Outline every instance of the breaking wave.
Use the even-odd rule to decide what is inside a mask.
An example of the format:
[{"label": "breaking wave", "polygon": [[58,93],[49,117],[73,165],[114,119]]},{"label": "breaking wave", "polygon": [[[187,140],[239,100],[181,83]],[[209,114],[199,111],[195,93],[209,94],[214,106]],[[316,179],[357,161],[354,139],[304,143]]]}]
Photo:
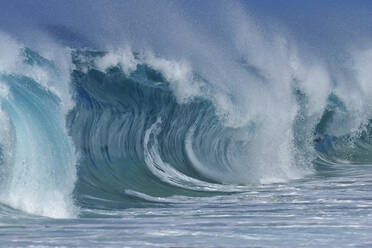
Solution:
[{"label": "breaking wave", "polygon": [[[77,217],[81,209],[118,209],[173,202],[167,199],[171,196],[205,196],[222,193],[232,193],[247,190],[246,185],[255,184],[284,182],[317,173],[327,166],[342,163],[372,163],[371,116],[371,72],[372,50],[350,51],[350,56],[341,69],[333,69],[324,61],[301,51],[290,38],[283,34],[265,33],[245,18],[237,26],[230,22],[233,34],[228,49],[221,48],[220,44],[200,38],[187,40],[184,48],[188,53],[184,56],[146,47],[131,49],[129,44],[103,49],[72,47],[52,42],[53,46],[33,49],[4,33],[0,34],[0,97],[1,101],[0,122],[0,202],[28,213],[58,218]],[[62,36],[67,32],[65,26],[57,35]]]}]

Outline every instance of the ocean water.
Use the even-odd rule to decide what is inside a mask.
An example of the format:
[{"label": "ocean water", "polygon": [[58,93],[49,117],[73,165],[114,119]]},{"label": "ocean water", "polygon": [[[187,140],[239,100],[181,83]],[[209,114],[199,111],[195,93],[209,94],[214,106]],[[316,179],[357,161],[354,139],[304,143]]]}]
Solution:
[{"label": "ocean water", "polygon": [[141,1],[81,1],[35,1],[31,3],[19,0],[0,5],[0,247],[372,247],[372,45],[372,32],[368,29],[371,17],[372,4],[366,1],[340,2],[336,4],[332,1],[205,1],[201,2]]},{"label": "ocean water", "polygon": [[332,168],[320,175],[294,181],[290,183],[246,187],[244,192],[234,194],[205,197],[195,197],[175,196],[167,198],[143,197],[152,202],[154,206],[128,208],[124,210],[83,210],[80,218],[68,219],[55,219],[26,215],[16,210],[2,206],[1,238],[3,247],[174,247],[369,247],[371,243],[371,198],[368,194],[372,187],[370,169],[358,165],[356,169],[344,168],[340,170]]}]

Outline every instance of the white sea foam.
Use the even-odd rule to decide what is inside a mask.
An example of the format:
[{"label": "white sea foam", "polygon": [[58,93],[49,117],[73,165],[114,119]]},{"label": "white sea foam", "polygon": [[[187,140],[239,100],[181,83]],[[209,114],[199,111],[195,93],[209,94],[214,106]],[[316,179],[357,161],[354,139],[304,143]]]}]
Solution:
[{"label": "white sea foam", "polygon": [[134,55],[129,47],[125,47],[124,49],[120,49],[113,51],[109,52],[99,60],[97,61],[97,65],[100,70],[103,71],[107,70],[109,67],[114,66],[120,66],[126,75],[128,75],[132,72],[136,70],[137,64],[139,63],[137,59],[134,56]]}]

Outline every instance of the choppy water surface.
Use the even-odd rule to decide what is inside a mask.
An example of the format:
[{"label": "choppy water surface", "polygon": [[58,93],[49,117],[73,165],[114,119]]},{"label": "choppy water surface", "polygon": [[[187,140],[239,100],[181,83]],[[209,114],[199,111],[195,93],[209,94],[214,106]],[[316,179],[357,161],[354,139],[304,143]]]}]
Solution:
[{"label": "choppy water surface", "polygon": [[60,220],[23,216],[11,209],[4,209],[8,214],[1,217],[1,241],[4,247],[131,247],[369,247],[372,243],[371,237],[372,227],[372,191],[371,169],[369,165],[356,166],[352,168],[348,166],[336,166],[330,170],[308,178],[283,184],[247,187],[247,192],[209,197],[185,197],[155,198],[151,199],[157,205],[153,207],[131,208],[121,211],[96,211],[82,209],[81,218]]}]

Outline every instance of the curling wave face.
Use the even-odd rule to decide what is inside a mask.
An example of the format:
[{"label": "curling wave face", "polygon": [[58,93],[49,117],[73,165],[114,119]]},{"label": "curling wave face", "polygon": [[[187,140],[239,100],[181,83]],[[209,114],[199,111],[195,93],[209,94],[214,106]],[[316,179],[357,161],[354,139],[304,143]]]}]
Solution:
[{"label": "curling wave face", "polygon": [[[311,96],[313,89],[307,89],[306,81],[298,77],[290,78],[288,93],[289,104],[295,106],[292,113],[278,102],[275,108],[278,112],[274,114],[271,109],[248,116],[233,103],[235,99],[209,88],[211,83],[202,75],[196,73],[186,64],[155,57],[148,53],[133,53],[128,49],[113,52],[73,51],[73,60],[76,67],[72,75],[77,105],[69,115],[68,125],[75,144],[82,155],[76,192],[79,204],[84,207],[111,208],[121,208],[156,202],[154,198],[175,195],[202,195],[220,192],[241,192],[246,184],[280,182],[305,176],[324,166],[338,162],[353,163],[370,162],[368,137],[369,131],[368,119],[353,120],[354,112],[349,110],[341,96],[336,93],[339,89],[329,90],[322,104],[318,106],[319,95]],[[265,96],[268,104],[276,97],[273,95],[261,95],[256,105],[259,110]],[[252,73],[253,68],[249,68],[248,73]]]},{"label": "curling wave face", "polygon": [[315,59],[304,59],[288,40],[274,36],[267,40],[253,26],[248,26],[252,35],[248,37],[240,31],[231,53],[212,47],[204,49],[195,45],[196,55],[182,59],[159,55],[148,49],[134,52],[128,47],[101,51],[90,49],[67,49],[56,46],[52,53],[31,50],[4,34],[0,34],[0,43],[3,55],[0,60],[0,95],[1,101],[0,124],[0,202],[32,214],[54,217],[73,217],[79,215],[79,209],[119,209],[167,202],[166,197],[175,195],[204,196],[245,191],[244,185],[281,182],[304,177],[335,163],[371,163],[371,132],[370,117],[372,87],[368,83],[371,76],[367,61],[372,60],[372,51],[353,52],[347,80],[341,75],[331,73],[323,63]]}]

